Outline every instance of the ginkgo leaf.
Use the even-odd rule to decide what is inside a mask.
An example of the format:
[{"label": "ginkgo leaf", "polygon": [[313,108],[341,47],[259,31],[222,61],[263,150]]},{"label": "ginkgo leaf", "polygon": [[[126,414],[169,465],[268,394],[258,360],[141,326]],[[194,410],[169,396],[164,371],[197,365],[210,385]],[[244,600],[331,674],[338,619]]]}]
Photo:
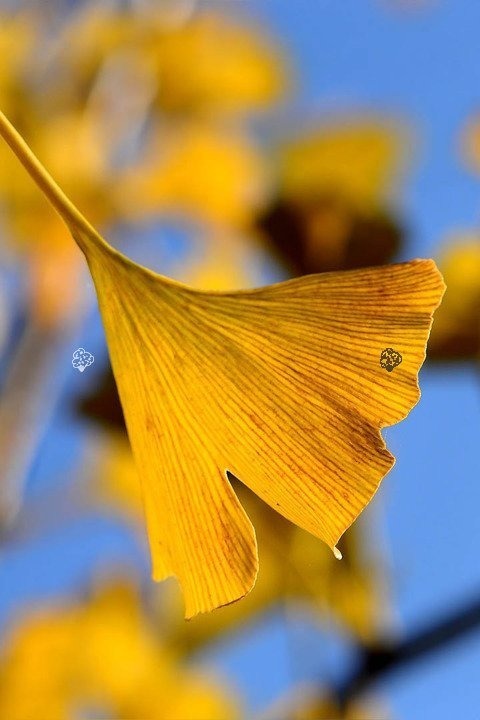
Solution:
[{"label": "ginkgo leaf", "polygon": [[456,234],[448,240],[439,257],[439,265],[448,284],[449,291],[437,315],[430,343],[431,351],[429,359],[443,361],[458,361],[476,359],[480,357],[480,236],[477,230]]},{"label": "ginkgo leaf", "polygon": [[408,156],[407,134],[404,128],[389,121],[365,117],[338,116],[331,121],[320,125],[285,143],[280,149],[280,183],[283,193],[288,199],[317,197],[329,193],[337,193],[352,200],[359,207],[374,207],[389,197],[391,191],[401,176],[405,160]]},{"label": "ginkgo leaf", "polygon": [[161,638],[142,610],[140,599],[131,578],[120,576],[91,588],[82,602],[70,602],[65,605],[47,606],[24,613],[9,626],[9,632],[3,641],[0,662],[1,678],[0,717],[10,720],[59,720],[87,715],[81,710],[88,707],[109,708],[100,716],[120,719],[167,720],[236,720],[242,715],[237,698],[216,678],[193,668],[185,668],[184,658]]},{"label": "ginkgo leaf", "polygon": [[434,309],[438,306],[445,287],[433,260],[418,260],[379,268],[301,277],[258,289],[235,292],[207,292],[194,289],[138,266],[109,246],[66,198],[6,119],[0,115],[0,131],[32,176],[62,216],[87,259],[96,288],[112,365],[142,486],[155,580],[175,576],[183,587],[187,618],[245,596],[255,582],[258,562],[254,529],[228,481],[227,470],[285,517],[325,541],[334,551],[341,536],[369,501],[395,460],[386,448],[379,429],[402,420],[419,399],[417,376],[424,357]]}]

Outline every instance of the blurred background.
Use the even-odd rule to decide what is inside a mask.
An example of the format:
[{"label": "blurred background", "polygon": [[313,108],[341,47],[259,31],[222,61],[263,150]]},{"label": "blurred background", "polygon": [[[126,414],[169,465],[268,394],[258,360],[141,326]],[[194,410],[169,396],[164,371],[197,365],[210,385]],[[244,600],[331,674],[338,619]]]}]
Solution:
[{"label": "blurred background", "polygon": [[[342,563],[319,541],[285,521],[238,484],[234,487],[256,527],[261,570],[256,587],[243,601],[185,623],[181,596],[174,580],[152,584],[139,491],[92,286],[83,259],[65,229],[3,142],[0,146],[0,714],[1,720],[241,720],[366,720],[478,718],[480,703],[480,525],[475,503],[479,502],[480,338],[480,5],[474,0],[328,0],[285,2],[167,0],[0,1],[0,106],[84,214],[122,252],[153,269],[203,289],[231,289],[256,286],[307,273],[354,268],[419,257],[435,257],[449,288],[436,318],[421,379],[422,400],[405,421],[383,433],[398,461],[371,504],[341,541]],[[83,373],[72,366],[72,354],[82,347],[95,357]]]}]

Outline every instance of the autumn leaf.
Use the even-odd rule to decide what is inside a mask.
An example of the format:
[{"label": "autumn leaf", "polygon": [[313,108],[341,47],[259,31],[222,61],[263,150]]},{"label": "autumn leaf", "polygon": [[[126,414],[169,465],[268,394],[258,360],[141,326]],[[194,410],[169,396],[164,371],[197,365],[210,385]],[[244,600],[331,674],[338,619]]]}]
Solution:
[{"label": "autumn leaf", "polygon": [[35,38],[36,24],[32,13],[24,10],[15,14],[2,12],[0,28],[0,52],[3,59],[0,69],[0,103],[9,112],[17,114],[19,106],[25,102],[25,98],[19,95],[19,87],[22,83],[22,78],[30,72],[28,52]]},{"label": "autumn leaf", "polygon": [[[178,25],[166,19],[164,3],[152,5],[149,15],[107,5],[84,6],[72,22],[68,23],[61,37],[61,43],[65,49],[62,66],[58,71],[65,73],[65,92],[70,93],[88,87],[106,58],[128,58],[128,66],[140,72],[139,78],[160,79],[155,84],[155,102],[164,116],[170,115],[176,118],[195,115],[210,119],[249,115],[267,110],[282,97],[288,83],[288,71],[280,48],[254,25],[245,24],[209,10],[204,11],[199,7],[192,17]],[[78,81],[73,88],[67,84],[72,73]]]},{"label": "autumn leaf", "polygon": [[404,172],[408,150],[405,129],[379,119],[337,116],[333,122],[323,123],[298,137],[284,141],[278,149],[278,172],[276,197],[258,218],[258,226],[266,243],[294,275],[358,268],[385,264],[398,252],[404,232],[390,206],[393,192]]},{"label": "autumn leaf", "polygon": [[380,200],[387,199],[402,173],[408,149],[405,142],[406,132],[394,124],[367,118],[343,118],[339,116],[333,121],[288,142],[280,149],[279,163],[280,183],[283,194],[289,199],[317,197],[325,193],[338,193],[355,201],[359,207],[377,206]]},{"label": "autumn leaf", "polygon": [[430,359],[442,361],[458,361],[478,359],[480,350],[480,239],[478,231],[472,231],[457,234],[448,241],[440,254],[439,263],[448,285],[449,291],[441,308],[437,315],[431,339]]},{"label": "autumn leaf", "polygon": [[[183,211],[216,225],[241,225],[246,223],[257,207],[261,205],[266,194],[267,175],[261,155],[246,134],[223,129],[203,123],[190,122],[183,125],[177,124],[174,130],[165,129],[153,132],[137,165],[125,173],[115,193],[120,207],[126,207],[133,219],[154,213]],[[132,196],[136,201],[131,203]]]},{"label": "autumn leaf", "polygon": [[94,588],[85,601],[38,609],[13,622],[2,648],[0,694],[0,716],[12,720],[55,720],[86,716],[81,710],[87,707],[109,708],[108,716],[126,720],[137,718],[148,720],[236,720],[241,712],[235,698],[213,677],[194,669],[184,668],[184,658],[174,651],[160,638],[143,613],[139,597],[130,580],[119,578]]},{"label": "autumn leaf", "polygon": [[[255,583],[258,562],[255,532],[227,477],[229,471],[286,518],[325,541],[335,552],[337,541],[370,500],[395,460],[386,448],[379,429],[402,420],[419,399],[417,376],[423,362],[434,309],[438,306],[445,287],[433,260],[421,260],[358,271],[312,275],[257,289],[235,292],[208,292],[196,290],[137,265],[108,245],[59,189],[6,118],[0,114],[0,132],[64,220],[88,262],[96,288],[112,365],[141,482],[155,580],[175,576],[183,589],[187,618],[245,596]],[[394,367],[379,362],[385,350],[389,358],[402,356]]]}]

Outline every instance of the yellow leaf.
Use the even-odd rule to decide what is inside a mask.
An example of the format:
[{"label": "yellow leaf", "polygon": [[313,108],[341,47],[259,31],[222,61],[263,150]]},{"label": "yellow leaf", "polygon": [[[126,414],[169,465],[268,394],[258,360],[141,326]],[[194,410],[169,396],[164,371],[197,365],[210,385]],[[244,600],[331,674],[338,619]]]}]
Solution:
[{"label": "yellow leaf", "polygon": [[152,53],[157,62],[160,80],[159,103],[163,109],[177,113],[181,111],[193,112],[198,111],[205,114],[253,112],[267,108],[281,96],[286,84],[284,60],[280,52],[261,31],[253,27],[243,26],[214,13],[200,13],[189,22],[175,31],[166,34],[152,46]]},{"label": "yellow leaf", "polygon": [[7,13],[3,10],[1,15],[0,30],[0,54],[3,60],[0,66],[0,104],[10,112],[16,112],[20,104],[26,101],[21,95],[20,87],[22,83],[22,78],[30,72],[30,53],[34,46],[36,39],[36,23],[33,13],[23,11],[16,13]]},{"label": "yellow leaf", "polygon": [[1,678],[0,689],[0,717],[10,720],[59,720],[83,716],[82,709],[92,707],[108,710],[108,716],[124,720],[206,720],[235,720],[240,714],[234,697],[216,679],[197,669],[188,669],[182,666],[180,657],[162,642],[143,614],[138,594],[129,582],[118,580],[114,583],[100,586],[88,601],[37,610],[11,626],[0,661]]},{"label": "yellow leaf", "polygon": [[90,479],[89,489],[94,499],[102,505],[106,505],[111,511],[119,512],[125,515],[130,519],[136,519],[142,515],[143,509],[138,476],[130,447],[122,435],[118,433],[112,434],[107,433],[101,442],[100,455],[95,467],[95,471]]},{"label": "yellow leaf", "polygon": [[431,340],[432,358],[443,360],[468,359],[477,357],[480,349],[480,237],[478,232],[466,232],[450,238],[439,258],[439,263],[448,285],[449,290],[437,315]]},{"label": "yellow leaf", "polygon": [[[218,293],[194,290],[133,263],[109,246],[61,192],[4,116],[0,115],[0,130],[27,169],[63,217],[87,259],[96,288],[116,381],[142,486],[155,580],[175,575],[183,588],[187,617],[236,600],[252,589],[257,573],[257,551],[254,530],[228,480],[227,469],[283,516],[325,541],[334,550],[340,537],[367,504],[395,460],[386,448],[379,428],[402,420],[420,397],[416,376],[423,361],[434,310],[439,303],[445,287],[433,261],[419,260],[380,268],[308,276],[253,290]],[[402,362],[390,373],[380,363],[381,353],[388,348],[402,354]]]},{"label": "yellow leaf", "polygon": [[195,122],[153,133],[137,166],[125,173],[125,179],[118,184],[117,196],[120,205],[129,209],[133,217],[162,212],[187,212],[212,223],[244,224],[262,203],[266,195],[267,175],[260,152],[247,136],[237,131],[226,130]]},{"label": "yellow leaf", "polygon": [[327,124],[288,143],[282,148],[280,170],[282,187],[286,196],[295,198],[316,197],[326,192],[348,198],[365,207],[375,206],[389,192],[403,164],[405,156],[404,138],[399,128],[368,119],[348,120],[337,119],[334,123]]},{"label": "yellow leaf", "polygon": [[152,5],[148,14],[91,4],[77,14],[74,23],[69,23],[60,41],[64,48],[61,70],[68,69],[67,80],[73,75],[79,80],[75,88],[65,86],[66,93],[89,86],[105,60],[128,55],[130,63],[142,69],[155,80],[155,101],[162,114],[172,114],[175,118],[195,114],[210,118],[240,115],[266,110],[282,96],[288,82],[286,64],[281,51],[261,29],[239,23],[218,13],[198,10],[190,19],[176,26],[166,21],[163,2]]}]

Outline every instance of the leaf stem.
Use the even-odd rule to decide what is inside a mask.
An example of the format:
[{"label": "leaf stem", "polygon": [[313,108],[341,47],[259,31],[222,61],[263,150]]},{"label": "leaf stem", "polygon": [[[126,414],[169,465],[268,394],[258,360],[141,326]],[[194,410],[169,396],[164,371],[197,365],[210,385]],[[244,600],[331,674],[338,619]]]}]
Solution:
[{"label": "leaf stem", "polygon": [[111,250],[109,245],[79,211],[53,179],[22,137],[4,114],[0,110],[0,134],[7,143],[33,180],[49,201],[66,224],[80,248],[86,254],[88,246],[83,236],[79,237],[78,231],[84,234],[96,247],[101,246],[107,250]]}]

